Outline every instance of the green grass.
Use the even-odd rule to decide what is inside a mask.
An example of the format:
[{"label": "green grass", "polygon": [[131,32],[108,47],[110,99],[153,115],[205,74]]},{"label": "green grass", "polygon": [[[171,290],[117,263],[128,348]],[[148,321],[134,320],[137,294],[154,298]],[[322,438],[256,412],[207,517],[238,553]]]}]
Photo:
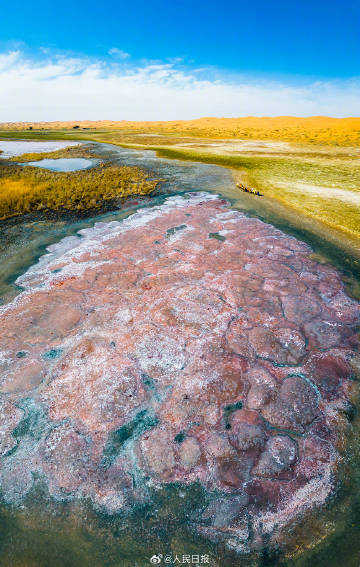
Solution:
[{"label": "green grass", "polygon": [[98,156],[86,146],[80,145],[76,146],[71,146],[61,149],[53,151],[40,153],[39,152],[25,153],[21,155],[9,158],[6,162],[12,162],[21,163],[39,161],[46,159],[73,158],[94,158]]},{"label": "green grass", "polygon": [[[311,145],[305,147],[293,146],[275,154],[264,151],[236,153],[236,155],[228,155],[221,148],[217,154],[212,149],[206,152],[206,146],[211,140],[192,140],[196,147],[192,149],[174,148],[174,144],[178,144],[190,140],[179,134],[159,131],[161,137],[155,138],[152,132],[145,132],[147,136],[137,136],[139,132],[132,130],[96,129],[83,131],[64,130],[18,131],[0,132],[0,138],[17,139],[25,138],[42,140],[51,139],[80,140],[108,143],[130,148],[155,150],[160,157],[213,164],[232,169],[248,184],[267,196],[296,211],[301,215],[313,218],[338,231],[357,244],[360,242],[360,226],[359,207],[334,198],[331,192],[331,188],[360,192],[360,168],[357,153],[351,150],[347,151],[345,147],[336,149]],[[294,186],[298,182],[330,189],[328,195],[315,196]]]},{"label": "green grass", "polygon": [[1,165],[0,170],[0,219],[36,212],[59,212],[63,213],[74,212],[84,213],[100,211],[119,205],[123,199],[133,196],[140,196],[152,193],[157,187],[159,180],[153,179],[150,174],[136,167],[118,166],[110,166],[100,167],[74,172],[54,172],[33,167],[20,167],[13,165]]},{"label": "green grass", "polygon": [[25,139],[34,140],[77,140],[93,140],[93,138],[81,133],[73,133],[69,131],[36,131],[0,131],[0,139],[21,140]]},{"label": "green grass", "polygon": [[[347,203],[335,198],[331,193],[332,188],[338,188],[355,192],[360,195],[360,167],[355,160],[334,159],[330,155],[327,164],[323,154],[321,160],[316,157],[309,158],[297,157],[243,156],[230,156],[186,150],[180,150],[157,147],[157,154],[161,157],[186,161],[195,161],[214,164],[239,171],[246,178],[246,183],[269,197],[276,199],[285,205],[296,209],[301,214],[315,218],[330,227],[340,231],[352,240],[360,242],[360,211],[358,205]],[[316,186],[329,188],[328,196],[319,196],[300,190],[294,185],[298,182]]]}]

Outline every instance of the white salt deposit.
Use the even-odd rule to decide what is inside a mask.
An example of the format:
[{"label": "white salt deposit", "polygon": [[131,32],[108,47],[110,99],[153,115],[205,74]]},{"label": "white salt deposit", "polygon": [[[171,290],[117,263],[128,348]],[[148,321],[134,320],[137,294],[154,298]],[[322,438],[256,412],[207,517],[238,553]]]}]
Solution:
[{"label": "white salt deposit", "polygon": [[91,253],[101,248],[107,240],[134,228],[142,227],[171,210],[204,202],[218,199],[218,196],[204,192],[198,192],[180,196],[169,197],[162,205],[144,208],[131,215],[120,222],[116,221],[95,223],[94,227],[83,229],[78,232],[78,236],[68,236],[47,248],[47,253],[42,256],[37,263],[30,268],[16,280],[17,284],[27,289],[32,288],[34,283],[39,284],[49,283],[58,277],[51,272],[52,266],[60,260],[73,265],[73,259],[86,252]]}]

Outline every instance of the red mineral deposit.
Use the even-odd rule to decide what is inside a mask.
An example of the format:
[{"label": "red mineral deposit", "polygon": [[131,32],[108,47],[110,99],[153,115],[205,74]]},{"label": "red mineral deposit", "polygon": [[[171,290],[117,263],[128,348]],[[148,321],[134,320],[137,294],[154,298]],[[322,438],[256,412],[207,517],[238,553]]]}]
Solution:
[{"label": "red mineral deposit", "polygon": [[17,281],[24,288],[15,300],[0,309],[1,349],[1,416],[0,435],[1,457],[0,484],[5,501],[19,505],[39,478],[54,499],[90,498],[96,508],[113,515],[126,509],[154,487],[177,481],[185,485],[199,481],[208,492],[210,503],[198,512],[195,530],[214,541],[236,541],[238,549],[251,549],[264,537],[277,539],[283,528],[306,512],[324,504],[334,491],[354,388],[354,369],[359,362],[356,350],[360,306],[346,295],[339,273],[332,267],[312,260],[309,246],[255,218],[249,218],[215,196],[201,193],[169,198],[164,204],[144,209],[120,222],[101,223],[57,244]]}]

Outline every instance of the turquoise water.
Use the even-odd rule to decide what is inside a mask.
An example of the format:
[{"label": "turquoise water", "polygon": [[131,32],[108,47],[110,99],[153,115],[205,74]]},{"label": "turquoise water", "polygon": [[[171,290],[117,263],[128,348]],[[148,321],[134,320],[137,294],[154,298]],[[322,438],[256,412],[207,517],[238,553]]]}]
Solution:
[{"label": "turquoise water", "polygon": [[81,158],[60,158],[56,159],[43,159],[38,161],[22,163],[18,165],[36,167],[50,170],[55,171],[67,172],[76,171],[87,169],[94,166],[94,164],[92,160]]}]

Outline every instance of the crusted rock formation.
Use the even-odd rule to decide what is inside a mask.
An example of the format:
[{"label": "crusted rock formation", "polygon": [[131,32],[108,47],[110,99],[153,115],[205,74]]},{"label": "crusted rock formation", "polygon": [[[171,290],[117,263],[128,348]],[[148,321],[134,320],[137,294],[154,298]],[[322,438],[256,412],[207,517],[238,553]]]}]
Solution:
[{"label": "crusted rock formation", "polygon": [[323,503],[334,488],[341,444],[353,393],[353,369],[358,364],[356,327],[360,316],[359,304],[347,297],[336,269],[311,260],[309,247],[269,225],[229,208],[227,203],[208,193],[169,198],[164,204],[137,212],[122,222],[100,223],[49,248],[49,252],[17,281],[25,290],[11,303],[0,309],[1,349],[0,411],[1,489],[6,502],[21,503],[38,478],[47,485],[50,495],[56,499],[91,498],[95,507],[113,515],[149,495],[151,488],[175,481],[186,484],[198,481],[208,490],[208,500],[192,526],[206,537],[223,541],[241,551],[261,546],[262,537],[277,537],[282,528],[306,510]]}]

